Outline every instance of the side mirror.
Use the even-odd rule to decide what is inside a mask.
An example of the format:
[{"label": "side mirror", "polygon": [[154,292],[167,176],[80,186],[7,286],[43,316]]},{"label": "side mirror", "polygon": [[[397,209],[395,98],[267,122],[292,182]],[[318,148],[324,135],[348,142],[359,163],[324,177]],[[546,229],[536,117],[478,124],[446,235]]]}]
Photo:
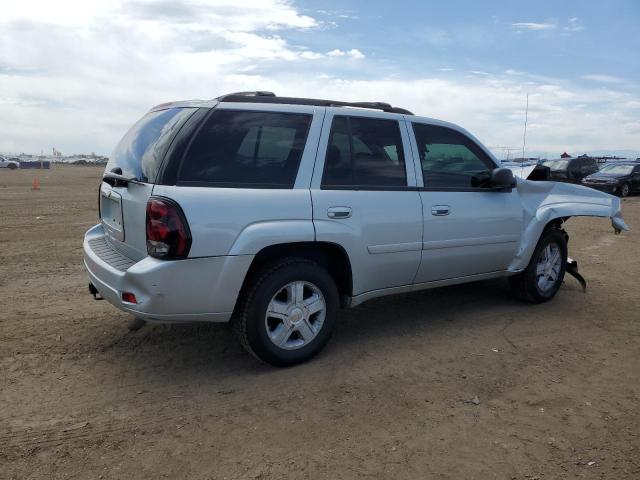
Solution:
[{"label": "side mirror", "polygon": [[513,173],[510,169],[506,168],[497,168],[491,171],[491,176],[490,181],[491,187],[498,189],[507,189],[514,188],[517,184]]}]

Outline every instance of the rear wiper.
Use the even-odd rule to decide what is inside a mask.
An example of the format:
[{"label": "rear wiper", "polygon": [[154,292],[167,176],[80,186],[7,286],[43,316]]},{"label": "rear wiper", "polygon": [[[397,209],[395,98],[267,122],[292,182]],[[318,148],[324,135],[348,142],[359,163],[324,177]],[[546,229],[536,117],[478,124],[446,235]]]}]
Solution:
[{"label": "rear wiper", "polygon": [[139,184],[142,183],[135,176],[129,177],[121,174],[108,172],[109,173],[105,173],[102,179],[103,182],[107,183],[113,187],[120,186],[126,186],[130,183],[135,183]]}]

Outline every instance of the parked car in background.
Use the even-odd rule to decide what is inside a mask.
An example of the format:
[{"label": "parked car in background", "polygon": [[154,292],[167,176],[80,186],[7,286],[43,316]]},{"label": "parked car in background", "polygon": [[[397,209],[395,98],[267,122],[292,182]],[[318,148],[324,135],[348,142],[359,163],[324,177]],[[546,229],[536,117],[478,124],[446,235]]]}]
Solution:
[{"label": "parked car in background", "polygon": [[583,178],[598,171],[598,166],[596,160],[592,158],[587,158],[577,157],[575,158],[567,158],[544,161],[542,164],[550,168],[550,180],[580,184]]},{"label": "parked car in background", "polygon": [[589,187],[609,193],[615,194],[621,197],[626,197],[632,193],[640,192],[640,165],[636,162],[618,162],[605,165],[600,171],[586,177],[582,180],[582,184]]},{"label": "parked car in background", "polygon": [[[567,235],[561,225],[573,215],[610,217],[615,230],[628,229],[621,216],[619,198],[581,186],[516,179],[471,133],[451,123],[413,115],[410,111],[379,102],[348,102],[276,96],[268,91],[225,95],[209,101],[172,102],[154,107],[128,131],[115,149],[106,167],[99,193],[100,223],[86,232],[83,248],[90,292],[140,319],[165,322],[231,322],[243,346],[256,357],[275,365],[291,365],[311,358],[328,342],[340,307],[349,308],[376,297],[498,277],[509,277],[514,294],[534,304],[551,300],[561,286],[567,265]],[[389,322],[396,314],[390,306]]]},{"label": "parked car in background", "polygon": [[12,160],[7,159],[6,157],[0,156],[0,168],[16,169],[20,166],[19,162]]}]

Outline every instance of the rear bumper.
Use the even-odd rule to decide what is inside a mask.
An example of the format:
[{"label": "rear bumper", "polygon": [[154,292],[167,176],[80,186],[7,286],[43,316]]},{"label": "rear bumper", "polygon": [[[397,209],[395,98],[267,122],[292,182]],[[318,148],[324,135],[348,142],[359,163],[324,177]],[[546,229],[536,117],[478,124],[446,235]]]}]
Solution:
[{"label": "rear bumper", "polygon": [[[102,225],[96,225],[85,233],[83,248],[84,252],[84,262],[90,281],[104,299],[120,309],[142,319],[169,322],[189,322],[194,321],[225,322],[229,320],[241,287],[254,255],[225,256],[198,258],[173,261],[166,261],[148,257],[136,262],[129,260],[110,246],[111,252],[105,252],[104,231]],[[137,304],[122,301],[122,292],[131,292],[136,296]]]}]

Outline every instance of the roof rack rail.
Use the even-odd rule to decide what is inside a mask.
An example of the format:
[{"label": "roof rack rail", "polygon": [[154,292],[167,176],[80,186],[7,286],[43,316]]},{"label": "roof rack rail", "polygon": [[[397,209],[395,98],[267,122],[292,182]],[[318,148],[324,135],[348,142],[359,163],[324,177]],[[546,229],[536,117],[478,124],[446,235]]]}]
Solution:
[{"label": "roof rack rail", "polygon": [[230,101],[225,99],[228,97],[238,96],[251,97],[275,97],[275,93],[268,91],[243,91],[241,92],[236,92],[220,96],[216,98],[216,100],[223,101]]},{"label": "roof rack rail", "polygon": [[411,111],[398,107],[394,107],[387,103],[381,102],[349,102],[307,98],[291,97],[278,97],[274,93],[265,91],[256,91],[254,92],[240,92],[223,95],[215,99],[221,102],[256,103],[281,104],[304,105],[331,107],[352,107],[381,110],[385,112],[409,115],[414,115]]}]

